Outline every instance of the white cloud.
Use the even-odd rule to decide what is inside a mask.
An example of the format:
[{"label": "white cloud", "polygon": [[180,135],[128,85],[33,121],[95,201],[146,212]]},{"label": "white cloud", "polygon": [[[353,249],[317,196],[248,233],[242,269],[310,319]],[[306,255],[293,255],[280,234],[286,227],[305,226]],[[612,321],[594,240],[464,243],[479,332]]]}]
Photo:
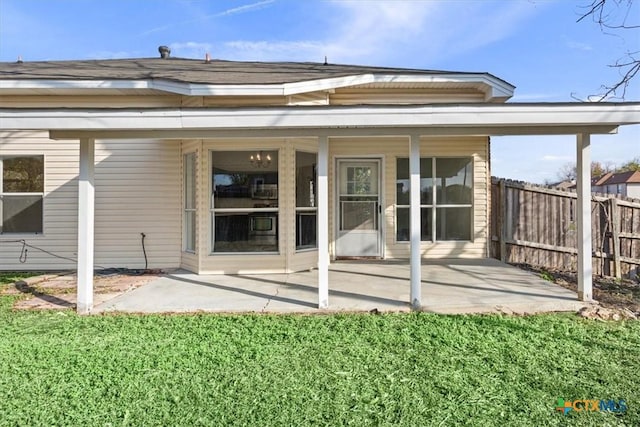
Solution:
[{"label": "white cloud", "polygon": [[275,0],[263,0],[265,1],[260,1],[256,3],[241,6],[233,8],[211,15],[213,17],[218,17],[232,15],[256,10],[261,9],[275,2]]},{"label": "white cloud", "polygon": [[261,9],[267,7],[275,2],[275,0],[265,0],[254,3],[227,9],[217,13],[200,15],[195,18],[171,23],[144,31],[139,35],[145,36],[150,34],[167,30],[175,27],[184,26],[184,25],[207,20],[213,18],[235,15],[249,12]]},{"label": "white cloud", "polygon": [[[424,64],[425,60],[440,61],[447,57],[457,56],[507,37],[519,28],[520,24],[531,15],[539,12],[539,8],[527,2],[446,2],[424,1],[332,1],[324,4],[332,10],[322,13],[332,20],[325,25],[331,29],[325,36],[316,39],[270,40],[236,40],[224,43],[226,57],[237,59],[280,60],[284,59],[321,61],[326,54],[331,63],[374,63],[378,65],[403,63],[410,67],[414,64]],[[482,31],[478,31],[478,23],[482,22]]]},{"label": "white cloud", "polygon": [[548,155],[547,155],[544,155],[541,159],[541,160],[546,161],[558,162],[559,161],[571,161],[575,160],[573,157],[569,156]]}]

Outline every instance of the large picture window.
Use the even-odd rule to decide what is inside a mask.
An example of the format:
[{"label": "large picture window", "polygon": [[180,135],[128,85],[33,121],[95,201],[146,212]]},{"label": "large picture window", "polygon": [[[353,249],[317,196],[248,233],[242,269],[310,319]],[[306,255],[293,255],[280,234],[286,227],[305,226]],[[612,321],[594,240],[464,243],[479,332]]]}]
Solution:
[{"label": "large picture window", "polygon": [[184,250],[188,252],[195,252],[196,238],[196,153],[189,153],[184,155],[183,161],[184,183],[184,235],[183,242]]},{"label": "large picture window", "polygon": [[43,233],[44,165],[44,156],[0,156],[0,233]]},{"label": "large picture window", "polygon": [[300,250],[317,248],[317,183],[316,174],[317,154],[298,151],[296,151],[296,250]]},{"label": "large picture window", "polygon": [[[421,241],[446,240],[471,240],[472,232],[473,179],[473,162],[471,157],[451,158],[429,158],[420,158]],[[409,215],[409,158],[397,158],[396,194],[396,241],[408,241],[410,236]]]},{"label": "large picture window", "polygon": [[278,151],[273,151],[212,151],[212,191],[211,206],[213,226],[213,252],[218,253],[253,252],[278,252]]}]

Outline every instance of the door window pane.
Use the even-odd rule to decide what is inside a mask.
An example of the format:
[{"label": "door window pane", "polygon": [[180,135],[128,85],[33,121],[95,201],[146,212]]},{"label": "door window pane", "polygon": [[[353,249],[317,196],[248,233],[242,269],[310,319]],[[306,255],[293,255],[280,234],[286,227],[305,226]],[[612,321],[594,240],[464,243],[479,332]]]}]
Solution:
[{"label": "door window pane", "polygon": [[367,166],[360,166],[342,165],[343,176],[347,175],[341,186],[342,194],[347,195],[378,195],[378,186],[377,167]]},{"label": "door window pane", "polygon": [[363,201],[351,200],[341,200],[341,231],[358,230],[377,230],[377,208],[378,204],[377,200],[367,200]]}]

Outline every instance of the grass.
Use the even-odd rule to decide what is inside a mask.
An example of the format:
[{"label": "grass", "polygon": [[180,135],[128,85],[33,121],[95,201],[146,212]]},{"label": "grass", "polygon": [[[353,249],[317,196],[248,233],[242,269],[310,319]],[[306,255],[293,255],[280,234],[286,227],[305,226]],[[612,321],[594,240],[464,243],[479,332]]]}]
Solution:
[{"label": "grass", "polygon": [[[597,322],[579,319],[572,315],[545,315],[525,317],[491,316],[445,316],[426,314],[349,314],[328,316],[204,315],[118,315],[82,317],[70,312],[17,312],[10,309],[14,297],[1,297],[0,310],[0,425],[133,425],[362,425],[579,426],[640,425],[640,322]],[[557,399],[625,399],[629,408],[625,414],[572,412],[565,416],[554,410]]]},{"label": "grass", "polygon": [[0,285],[10,284],[22,279],[42,274],[38,272],[0,272]]}]

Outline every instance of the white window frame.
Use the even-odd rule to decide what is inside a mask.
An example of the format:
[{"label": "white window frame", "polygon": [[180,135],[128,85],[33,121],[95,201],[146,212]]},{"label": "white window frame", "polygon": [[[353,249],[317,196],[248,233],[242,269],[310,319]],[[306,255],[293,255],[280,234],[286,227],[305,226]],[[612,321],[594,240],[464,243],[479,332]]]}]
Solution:
[{"label": "white window frame", "polygon": [[[318,247],[318,239],[317,226],[316,229],[316,244],[312,247],[298,248],[297,244],[299,231],[297,225],[297,221],[298,213],[304,213],[311,212],[315,214],[317,220],[317,200],[316,201],[316,206],[310,207],[297,207],[297,197],[293,197],[295,198],[295,211],[294,226],[296,227],[295,232],[295,251],[296,253],[312,251],[317,251]],[[297,153],[299,152],[309,154],[314,154],[316,157],[316,165],[317,165],[318,153],[313,151],[309,151],[305,150],[295,149],[294,152],[294,169],[296,174],[295,177],[295,190],[297,195],[297,188],[298,184],[297,179]],[[316,166],[316,177],[315,175],[316,188],[313,188],[317,199],[317,168]]]},{"label": "white window frame", "polygon": [[[197,154],[195,151],[189,152],[183,154],[183,252],[196,253],[197,243],[197,190]],[[187,217],[193,213],[194,220],[192,224],[191,224],[194,229],[195,237],[193,243],[193,248],[188,248],[188,236],[191,235],[191,230],[188,230],[188,226]],[[191,208],[187,206],[187,185],[188,179],[192,180],[192,189],[193,207]],[[192,177],[187,177],[187,161],[192,160]]]},{"label": "white window frame", "polygon": [[[278,148],[261,147],[258,151],[274,151],[278,152],[278,163],[277,167],[278,175],[278,193],[277,197],[278,203],[278,208],[215,208],[213,173],[214,162],[213,157],[215,152],[246,152],[248,158],[255,150],[249,148],[233,149],[210,149],[208,158],[209,162],[208,172],[210,208],[209,209],[211,231],[210,234],[210,250],[209,255],[213,256],[238,255],[279,255],[281,250],[281,242],[280,231],[281,216],[280,212],[281,204],[281,190],[282,186],[281,181],[282,176],[280,164],[282,156],[282,151]],[[276,225],[278,232],[278,249],[275,251],[221,252],[215,252],[215,217],[216,213],[235,213],[262,213],[276,213]]]},{"label": "white window frame", "polygon": [[[437,191],[434,190],[438,185],[434,185],[433,195],[431,204],[421,204],[420,209],[426,208],[431,210],[431,233],[430,240],[420,240],[423,242],[473,242],[474,238],[473,215],[474,210],[473,205],[475,198],[474,168],[475,164],[475,160],[473,156],[426,156],[420,158],[421,162],[424,159],[431,159],[432,175],[430,178],[434,180],[434,184],[437,176],[436,163],[436,159],[458,159],[462,158],[469,159],[471,163],[471,184],[472,200],[470,204],[437,204]],[[443,208],[471,208],[471,221],[469,225],[470,235],[470,240],[456,240],[436,239],[437,233],[437,210]],[[397,240],[398,214],[398,208],[405,209],[409,209],[411,205],[401,205],[397,204],[397,192],[393,195],[396,199],[396,203],[394,211],[395,219],[394,242],[404,244],[402,243],[410,244],[409,240]],[[396,168],[398,159],[407,159],[407,157],[396,157]],[[396,169],[396,181],[398,174]]]},{"label": "white window frame", "polygon": [[[45,214],[44,199],[46,184],[46,176],[45,172],[46,166],[46,157],[42,154],[12,154],[8,155],[0,155],[0,200],[5,196],[40,196],[43,204],[41,221],[42,225],[42,230],[39,232],[4,232],[2,223],[3,213],[3,203],[0,203],[0,236],[17,236],[21,235],[36,236],[40,236],[44,235],[45,222],[44,220]],[[3,190],[4,186],[3,180],[4,176],[4,158],[15,158],[18,157],[42,157],[43,173],[43,192],[9,192],[5,193]]]}]

